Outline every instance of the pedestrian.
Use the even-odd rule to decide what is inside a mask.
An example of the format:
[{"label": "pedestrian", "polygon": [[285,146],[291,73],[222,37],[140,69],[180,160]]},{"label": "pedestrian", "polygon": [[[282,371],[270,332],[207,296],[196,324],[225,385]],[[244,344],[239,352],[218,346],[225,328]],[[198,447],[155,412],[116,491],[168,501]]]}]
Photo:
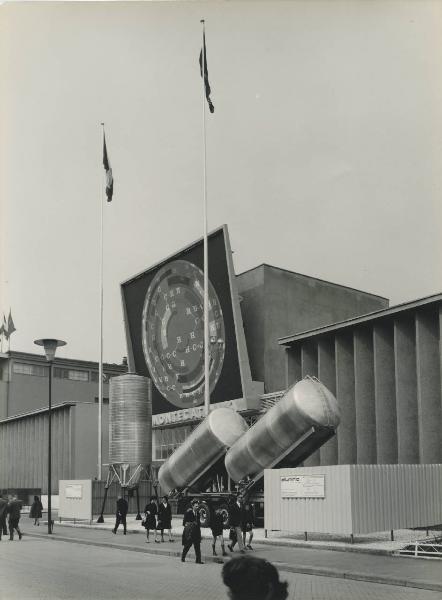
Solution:
[{"label": "pedestrian", "polygon": [[143,520],[144,528],[145,526],[147,536],[146,543],[149,543],[149,535],[151,529],[155,532],[155,542],[159,543],[159,540],[157,540],[157,529],[156,516],[158,511],[156,501],[156,497],[152,496],[149,503],[146,505],[144,510],[145,516]]},{"label": "pedestrian", "polygon": [[183,522],[184,530],[183,528],[182,541],[183,549],[180,561],[185,562],[185,558],[191,546],[194,546],[196,560],[194,561],[198,564],[204,564],[201,559],[201,528],[199,510],[199,503],[198,499],[193,499],[190,507],[184,515]]},{"label": "pedestrian", "polygon": [[217,557],[216,548],[216,542],[219,537],[222,552],[222,556],[227,556],[227,552],[225,550],[224,539],[223,535],[224,523],[224,516],[221,510],[217,509],[214,513],[210,525],[211,529],[213,538],[212,545],[213,555]]},{"label": "pedestrian", "polygon": [[116,520],[115,525],[112,531],[115,535],[120,523],[123,524],[124,530],[124,536],[127,532],[127,527],[126,518],[128,510],[128,504],[125,498],[121,495],[119,495],[117,500],[116,511]]},{"label": "pedestrian", "polygon": [[[244,546],[251,550],[253,550],[251,545],[253,538],[254,516],[253,505],[249,503],[245,503],[244,508],[242,515],[242,533]],[[249,537],[248,542],[246,547],[246,535],[248,531]]]},{"label": "pedestrian", "polygon": [[161,534],[161,542],[164,542],[164,529],[168,530],[169,542],[174,542],[171,531],[172,527],[172,513],[170,504],[169,504],[167,496],[164,496],[161,502],[158,507],[158,517],[157,530],[160,530]]},{"label": "pedestrian", "polygon": [[229,588],[229,596],[231,600],[285,600],[288,595],[288,583],[285,581],[280,581],[278,572],[274,565],[264,559],[249,555],[233,558],[223,565],[222,574],[223,583]]},{"label": "pedestrian", "polygon": [[[241,553],[244,554],[245,552],[242,534],[242,500],[239,496],[235,499],[232,499],[229,506],[229,519],[230,527],[234,530]],[[227,546],[232,552],[234,546],[236,542],[232,539],[232,543]]]},{"label": "pedestrian", "polygon": [[10,500],[7,506],[7,511],[9,515],[8,521],[9,529],[9,540],[13,542],[14,534],[14,530],[16,530],[18,534],[20,541],[22,538],[22,534],[19,527],[19,522],[21,514],[21,503],[15,494],[10,496]]},{"label": "pedestrian", "polygon": [[30,510],[29,517],[34,519],[34,527],[35,525],[39,526],[39,521],[42,517],[42,514],[43,506],[39,497],[38,496],[34,496],[34,501],[31,506]]},{"label": "pedestrian", "polygon": [[2,537],[2,535],[7,535],[7,527],[6,523],[7,511],[8,502],[4,497],[3,495],[0,495],[0,541]]}]

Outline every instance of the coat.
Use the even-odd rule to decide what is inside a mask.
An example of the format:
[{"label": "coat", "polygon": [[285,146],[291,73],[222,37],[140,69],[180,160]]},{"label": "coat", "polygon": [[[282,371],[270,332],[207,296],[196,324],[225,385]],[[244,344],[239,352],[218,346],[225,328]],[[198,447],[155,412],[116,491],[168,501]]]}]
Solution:
[{"label": "coat", "polygon": [[117,500],[116,515],[126,516],[128,511],[128,505],[127,501],[123,498],[119,498],[121,499]]},{"label": "coat", "polygon": [[224,524],[224,519],[223,515],[219,510],[215,511],[212,517],[210,527],[211,527],[212,535],[216,537],[223,534]]},{"label": "coat", "polygon": [[4,499],[0,497],[0,522],[2,519],[6,519],[7,509],[8,504],[7,500]]},{"label": "coat", "polygon": [[242,510],[240,506],[238,506],[237,502],[233,503],[229,506],[229,525],[232,527],[241,527],[242,523]]},{"label": "coat", "polygon": [[184,515],[183,522],[184,529],[182,536],[182,542],[183,546],[190,544],[200,543],[202,538],[201,533],[200,516],[198,511],[195,516],[195,514],[192,508],[189,508]]},{"label": "coat", "polygon": [[21,509],[21,502],[18,500],[13,500],[8,504],[7,509],[7,511],[9,515],[9,519],[12,520],[16,520],[20,519]]},{"label": "coat", "polygon": [[144,526],[147,529],[152,529],[152,530],[156,529],[156,521],[157,507],[155,503],[151,502],[145,506],[144,513],[145,513]]},{"label": "coat", "polygon": [[42,516],[42,514],[43,506],[40,500],[38,500],[33,502],[30,509],[29,517],[34,519],[43,517]]},{"label": "coat", "polygon": [[161,502],[158,507],[158,518],[157,529],[171,529],[172,513],[171,507],[168,502],[166,506]]}]

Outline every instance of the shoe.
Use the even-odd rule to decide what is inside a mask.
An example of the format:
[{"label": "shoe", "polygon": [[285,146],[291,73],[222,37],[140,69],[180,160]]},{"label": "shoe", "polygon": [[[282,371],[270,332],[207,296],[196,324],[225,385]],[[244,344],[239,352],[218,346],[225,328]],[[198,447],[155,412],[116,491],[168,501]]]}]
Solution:
[{"label": "shoe", "polygon": [[20,531],[18,535],[19,535],[19,540],[23,539],[22,538],[22,534]]},{"label": "shoe", "polygon": [[228,554],[225,550],[224,547],[222,551],[222,556],[228,556]]},{"label": "shoe", "polygon": [[176,541],[173,539],[169,539],[168,541],[173,543],[174,542]]},{"label": "shoe", "polygon": [[253,550],[252,546],[249,544],[248,543],[247,547],[249,550]]},{"label": "shoe", "polygon": [[183,558],[181,558],[181,562],[183,562],[184,564],[185,560],[184,558]]},{"label": "shoe", "polygon": [[229,544],[228,547],[231,552],[233,552],[233,548],[232,545]]},{"label": "shoe", "polygon": [[124,535],[126,535],[126,531],[124,531]]},{"label": "shoe", "polygon": [[115,534],[116,534],[116,530],[114,529],[112,529],[112,533]]},{"label": "shoe", "polygon": [[206,564],[202,561],[195,561],[196,564]]},{"label": "shoe", "polygon": [[155,543],[162,543],[160,541],[155,539]]}]

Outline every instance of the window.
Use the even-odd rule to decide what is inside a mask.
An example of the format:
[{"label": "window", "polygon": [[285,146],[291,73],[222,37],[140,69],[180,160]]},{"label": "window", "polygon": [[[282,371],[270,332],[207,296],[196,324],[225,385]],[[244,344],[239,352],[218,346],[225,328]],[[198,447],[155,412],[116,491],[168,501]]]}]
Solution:
[{"label": "window", "polygon": [[154,460],[165,460],[181,445],[190,434],[196,426],[198,424],[160,429],[153,429],[153,448]]},{"label": "window", "polygon": [[67,379],[75,381],[89,381],[89,372],[85,371],[70,369],[65,369],[58,367],[54,367],[54,377],[58,378]]},{"label": "window", "polygon": [[[94,382],[98,382],[99,380],[99,375],[98,371],[92,371],[91,374],[91,381]],[[103,383],[108,383],[110,378],[110,377],[108,374],[104,373],[103,374]]]},{"label": "window", "polygon": [[43,366],[30,364],[20,363],[13,363],[13,372],[17,374],[29,375],[31,376],[48,377],[48,366]]}]

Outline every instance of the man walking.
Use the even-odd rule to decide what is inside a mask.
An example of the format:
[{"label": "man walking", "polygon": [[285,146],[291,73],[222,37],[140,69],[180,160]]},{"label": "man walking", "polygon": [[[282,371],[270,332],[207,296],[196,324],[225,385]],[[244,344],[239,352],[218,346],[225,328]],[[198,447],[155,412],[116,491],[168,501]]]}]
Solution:
[{"label": "man walking", "polygon": [[8,522],[10,535],[9,540],[13,542],[14,536],[14,528],[17,532],[20,540],[22,539],[22,534],[19,528],[19,522],[21,514],[21,503],[18,499],[15,494],[10,497],[10,501],[7,506],[7,511],[9,515]]},{"label": "man walking", "polygon": [[126,517],[128,510],[128,504],[126,500],[125,500],[123,496],[119,495],[118,497],[116,509],[116,520],[115,525],[112,531],[115,535],[120,523],[122,523],[124,528],[124,535],[126,535],[127,529],[126,521]]},{"label": "man walking", "polygon": [[192,500],[191,507],[186,512],[183,519],[183,524],[184,528],[182,536],[183,552],[182,550],[181,561],[185,563],[185,558],[193,543],[195,552],[196,562],[198,564],[204,564],[201,559],[201,528],[199,510],[199,502],[196,498]]},{"label": "man walking", "polygon": [[0,495],[0,541],[2,537],[2,535],[7,535],[7,524],[6,526],[7,509],[8,501],[2,496],[4,495]]},{"label": "man walking", "polygon": [[[238,546],[239,544],[240,551],[243,555],[245,552],[242,531],[242,500],[238,496],[236,500],[230,503],[229,510],[229,519],[230,527],[235,530]],[[227,546],[233,552],[233,543]]]}]

